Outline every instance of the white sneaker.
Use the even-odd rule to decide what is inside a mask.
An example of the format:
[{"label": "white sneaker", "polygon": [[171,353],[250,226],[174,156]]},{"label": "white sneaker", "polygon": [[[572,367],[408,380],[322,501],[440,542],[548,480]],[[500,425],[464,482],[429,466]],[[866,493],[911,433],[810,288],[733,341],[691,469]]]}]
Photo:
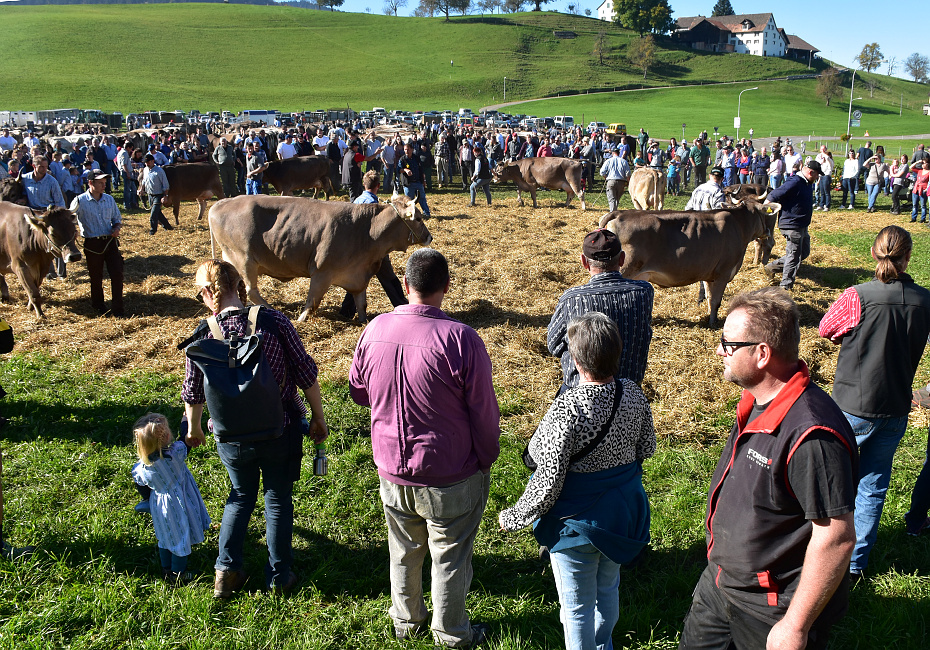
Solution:
[{"label": "white sneaker", "polygon": [[850,205],[848,206],[847,207],[848,210],[852,210],[854,206]]}]

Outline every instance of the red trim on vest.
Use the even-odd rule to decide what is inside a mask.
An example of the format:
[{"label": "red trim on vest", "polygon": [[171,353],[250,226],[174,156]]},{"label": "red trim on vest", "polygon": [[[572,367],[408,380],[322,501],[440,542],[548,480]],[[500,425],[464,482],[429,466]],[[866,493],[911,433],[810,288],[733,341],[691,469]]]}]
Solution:
[{"label": "red trim on vest", "polygon": [[720,587],[719,582],[719,578],[722,571],[722,566],[721,568],[718,564],[717,571],[715,578],[715,584],[719,589]]},{"label": "red trim on vest", "polygon": [[819,427],[812,427],[804,432],[799,438],[789,452],[785,464],[785,473],[784,480],[789,492],[793,498],[797,498],[790,484],[788,476],[788,467],[794,454],[800,446],[812,432],[821,431],[829,433],[833,435],[842,442],[852,457],[853,451],[846,439],[837,431],[831,428],[817,426]]},{"label": "red trim on vest", "polygon": [[767,600],[767,605],[774,607],[778,606],[778,597],[777,588],[773,580],[772,580],[770,572],[766,570],[762,572],[757,573],[757,579],[761,587],[766,590]]}]

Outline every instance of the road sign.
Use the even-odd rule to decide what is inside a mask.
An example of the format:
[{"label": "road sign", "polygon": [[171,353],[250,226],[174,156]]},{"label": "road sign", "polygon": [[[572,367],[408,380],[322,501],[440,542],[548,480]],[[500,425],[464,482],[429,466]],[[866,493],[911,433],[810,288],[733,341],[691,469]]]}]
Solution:
[{"label": "road sign", "polygon": [[860,120],[858,119],[852,119],[851,122],[850,126],[853,127],[860,127]]},{"label": "road sign", "polygon": [[862,116],[862,112],[860,110],[856,110],[852,112],[852,117],[857,120],[860,120]]},{"label": "road sign", "polygon": [[686,127],[686,123],[682,123],[682,128],[685,129]]},{"label": "road sign", "polygon": [[738,129],[739,127],[739,123],[740,121],[738,117],[734,117],[733,120],[733,127],[734,129]]}]

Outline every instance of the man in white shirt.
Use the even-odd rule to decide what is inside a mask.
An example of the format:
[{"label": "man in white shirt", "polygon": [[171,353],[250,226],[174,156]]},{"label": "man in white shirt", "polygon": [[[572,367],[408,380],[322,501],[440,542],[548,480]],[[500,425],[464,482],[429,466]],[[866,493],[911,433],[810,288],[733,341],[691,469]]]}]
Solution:
[{"label": "man in white shirt", "polygon": [[289,132],[286,136],[285,141],[278,145],[276,152],[280,160],[286,160],[295,157],[297,154],[296,149],[293,144],[293,135]]},{"label": "man in white shirt", "polygon": [[313,146],[315,155],[325,156],[327,147],[331,139],[323,132],[322,127],[317,130],[317,134],[313,140]]},{"label": "man in white shirt", "polygon": [[11,151],[15,147],[17,143],[16,139],[12,137],[11,133],[9,128],[4,128],[0,137],[0,151]]}]

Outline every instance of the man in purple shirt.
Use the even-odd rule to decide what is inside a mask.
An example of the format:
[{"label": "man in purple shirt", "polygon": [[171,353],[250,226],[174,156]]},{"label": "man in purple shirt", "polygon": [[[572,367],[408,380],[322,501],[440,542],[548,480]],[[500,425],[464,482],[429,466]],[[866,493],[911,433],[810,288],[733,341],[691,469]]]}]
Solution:
[{"label": "man in purple shirt", "polygon": [[471,562],[474,542],[489,495],[490,467],[499,455],[500,414],[492,383],[491,363],[486,348],[475,330],[447,316],[440,307],[450,285],[448,263],[440,252],[427,248],[415,251],[408,261],[403,283],[410,302],[374,319],[361,335],[350,372],[351,396],[356,403],[372,408],[371,434],[374,458],[380,478],[380,493],[387,521],[392,605],[389,611],[398,641],[426,633],[429,628],[422,586],[422,564],[428,549],[432,557],[433,641],[444,647],[473,647],[485,641],[488,625],[470,622],[464,605],[472,576]]}]

